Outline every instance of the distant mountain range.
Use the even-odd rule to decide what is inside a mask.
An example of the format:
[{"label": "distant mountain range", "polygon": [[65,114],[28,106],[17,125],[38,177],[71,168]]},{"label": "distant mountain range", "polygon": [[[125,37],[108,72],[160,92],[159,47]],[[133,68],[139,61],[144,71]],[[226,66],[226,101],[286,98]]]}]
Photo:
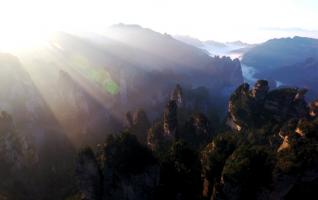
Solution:
[{"label": "distant mountain range", "polygon": [[[225,110],[225,101],[236,86],[243,82],[241,66],[239,61],[228,58],[211,57],[202,50],[179,41],[166,34],[162,34],[134,25],[117,24],[111,27],[101,34],[74,35],[66,33],[56,33],[47,46],[18,55],[0,54],[1,75],[0,84],[3,92],[0,96],[0,110],[6,110],[28,128],[33,133],[39,126],[30,126],[33,119],[40,119],[48,121],[55,118],[61,120],[60,124],[69,136],[80,143],[90,141],[86,137],[89,132],[104,135],[105,133],[98,133],[103,127],[108,126],[108,130],[112,130],[124,123],[126,111],[144,108],[152,119],[157,117],[156,109],[163,106],[166,98],[173,87],[178,83],[182,84],[187,89],[193,89],[205,86],[211,97],[211,102],[224,105],[220,110]],[[45,114],[50,117],[40,117]],[[92,138],[98,138],[95,134]],[[85,123],[81,122],[84,118]]]},{"label": "distant mountain range", "polygon": [[275,80],[286,86],[295,86],[308,88],[312,92],[307,96],[314,97],[318,92],[318,87],[317,89],[318,81],[318,40],[316,39],[301,37],[289,38],[273,39],[252,48],[244,54],[241,62],[245,65],[251,66],[255,71],[254,77],[258,78]]},{"label": "distant mountain range", "polygon": [[198,39],[188,36],[184,36],[176,35],[178,36],[174,36],[174,38],[190,45],[195,46],[208,52],[212,56],[216,55],[223,56],[230,56],[232,55],[239,58],[238,53],[239,55],[245,52],[249,49],[255,45],[251,44],[245,43],[241,41],[225,42],[225,43],[212,40],[202,41]]},{"label": "distant mountain range", "polygon": [[284,38],[272,39],[260,44],[247,44],[240,41],[222,43],[211,40],[209,41],[202,41],[198,39],[187,36],[175,36],[176,39],[188,44],[202,49],[211,55],[229,56],[241,59],[243,74],[246,81],[253,84],[258,79],[269,79],[272,86],[295,86],[308,88],[309,90],[308,98],[314,98],[318,93],[317,83],[318,77],[318,72],[317,68],[318,58],[318,40],[316,39],[303,37]]},{"label": "distant mountain range", "polygon": [[263,70],[265,71],[271,69],[294,64],[302,62],[309,58],[318,58],[318,40],[316,39],[301,37],[294,37],[292,38],[287,38],[273,39],[261,44],[254,47],[244,54],[242,61],[245,64],[253,66],[259,70]]}]

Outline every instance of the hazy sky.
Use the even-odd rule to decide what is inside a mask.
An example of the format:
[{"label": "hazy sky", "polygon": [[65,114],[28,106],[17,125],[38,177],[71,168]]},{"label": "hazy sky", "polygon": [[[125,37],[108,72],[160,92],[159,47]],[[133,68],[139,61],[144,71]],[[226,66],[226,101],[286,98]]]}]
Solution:
[{"label": "hazy sky", "polygon": [[273,37],[292,36],[296,34],[314,37],[318,37],[318,0],[89,0],[85,1],[81,0],[0,0],[0,38],[11,38],[18,37],[22,33],[27,36],[32,37],[39,36],[45,32],[54,30],[75,31],[101,31],[111,24],[120,23],[137,24],[163,33],[189,35],[205,40],[210,39],[221,41],[225,41],[240,40],[248,42],[256,42],[265,40]]}]

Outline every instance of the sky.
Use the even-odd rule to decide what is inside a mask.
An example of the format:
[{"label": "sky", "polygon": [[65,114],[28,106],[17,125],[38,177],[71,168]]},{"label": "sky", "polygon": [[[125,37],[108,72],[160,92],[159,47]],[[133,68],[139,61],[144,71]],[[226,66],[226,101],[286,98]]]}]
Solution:
[{"label": "sky", "polygon": [[284,37],[298,35],[318,38],[318,0],[312,0],[0,0],[0,45],[17,43],[22,44],[38,39],[53,31],[86,32],[102,32],[110,25],[119,23],[136,24],[163,33],[174,35],[186,35],[195,37],[202,40],[231,41],[239,40],[251,43],[261,42],[274,37]]}]

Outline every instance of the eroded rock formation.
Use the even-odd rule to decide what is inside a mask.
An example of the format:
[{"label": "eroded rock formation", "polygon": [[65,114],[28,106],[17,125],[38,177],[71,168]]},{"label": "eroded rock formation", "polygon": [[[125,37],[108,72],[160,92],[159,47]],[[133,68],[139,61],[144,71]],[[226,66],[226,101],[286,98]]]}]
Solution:
[{"label": "eroded rock formation", "polygon": [[165,110],[164,111],[163,123],[164,131],[165,136],[170,138],[174,138],[176,134],[177,124],[177,109],[178,109],[176,101],[172,100],[170,100],[166,106]]},{"label": "eroded rock formation", "polygon": [[82,198],[86,200],[96,199],[111,200],[123,199],[130,200],[144,200],[153,199],[154,191],[159,183],[160,170],[156,160],[148,149],[139,143],[134,135],[128,133],[124,133],[118,136],[109,136],[106,143],[100,146],[96,157],[91,150],[83,150],[77,162],[77,174],[79,181],[80,190],[83,196]]},{"label": "eroded rock formation", "polygon": [[[263,121],[274,120],[279,123],[295,118],[301,118],[306,117],[310,114],[307,103],[305,100],[306,89],[290,88],[283,88],[270,91],[269,90],[268,82],[264,80],[258,80],[252,90],[249,90],[249,86],[246,84],[241,85],[231,96],[228,106],[228,113],[227,124],[233,129],[239,131],[244,128],[259,127]],[[312,104],[311,114],[315,113],[314,108],[314,104]]]}]

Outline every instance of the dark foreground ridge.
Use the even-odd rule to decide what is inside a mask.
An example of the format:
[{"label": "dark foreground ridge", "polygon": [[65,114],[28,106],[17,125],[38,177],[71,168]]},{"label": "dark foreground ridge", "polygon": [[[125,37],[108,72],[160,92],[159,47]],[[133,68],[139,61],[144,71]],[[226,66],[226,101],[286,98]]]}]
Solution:
[{"label": "dark foreground ridge", "polygon": [[78,192],[72,199],[98,200],[119,199],[135,200],[160,199],[192,200],[199,199],[227,200],[254,199],[315,199],[318,194],[318,101],[307,103],[305,99],[306,90],[297,88],[279,88],[271,91],[266,80],[259,80],[250,91],[248,84],[243,84],[236,89],[230,98],[226,120],[222,123],[197,111],[183,94],[181,86],[177,85],[166,105],[161,120],[150,123],[145,112],[141,110],[127,114],[128,126],[120,135],[110,135],[105,143],[92,148],[88,147],[83,149],[78,155],[76,170],[79,185]]}]

